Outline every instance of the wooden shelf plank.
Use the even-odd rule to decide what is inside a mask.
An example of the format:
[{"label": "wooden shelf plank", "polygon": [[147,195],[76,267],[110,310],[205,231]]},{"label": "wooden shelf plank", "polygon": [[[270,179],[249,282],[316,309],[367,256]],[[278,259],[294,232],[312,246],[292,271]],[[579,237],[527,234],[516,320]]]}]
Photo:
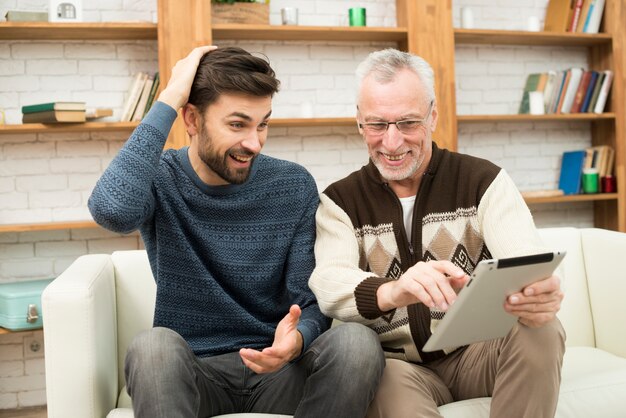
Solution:
[{"label": "wooden shelf plank", "polygon": [[552,114],[540,115],[518,114],[496,115],[459,115],[457,119],[459,123],[472,123],[495,122],[525,122],[558,121],[566,122],[573,121],[614,120],[616,116],[615,113],[605,113],[601,114],[589,113],[577,113],[573,114]]},{"label": "wooden shelf plank", "polygon": [[0,335],[7,334],[17,333],[24,332],[29,332],[38,331],[44,328],[39,328],[31,329],[14,331],[0,327]]},{"label": "wooden shelf plank", "polygon": [[132,40],[157,39],[157,24],[145,22],[104,22],[82,23],[61,23],[39,22],[0,22],[0,40],[115,40],[128,39]]},{"label": "wooden shelf plank", "polygon": [[0,233],[15,232],[29,232],[53,230],[72,229],[80,229],[99,228],[101,227],[93,221],[78,221],[56,222],[21,224],[8,224],[0,225]]},{"label": "wooden shelf plank", "polygon": [[214,24],[212,28],[213,39],[256,40],[276,40],[291,41],[295,40],[318,41],[391,41],[395,42],[407,40],[407,29],[392,27],[339,27],[317,26],[289,26],[267,25],[229,24]]},{"label": "wooden shelf plank", "polygon": [[481,44],[514,45],[551,46],[589,46],[605,44],[610,44],[612,40],[612,35],[603,33],[597,34],[569,33],[543,32],[515,31],[479,29],[454,29],[455,42],[458,44]]},{"label": "wooden shelf plank", "polygon": [[356,119],[353,117],[339,117],[335,118],[278,118],[270,120],[270,127],[307,127],[330,126],[354,126],[356,130]]},{"label": "wooden shelf plank", "polygon": [[98,131],[102,132],[117,131],[131,131],[136,128],[139,122],[88,122],[84,123],[66,123],[46,124],[38,123],[22,124],[0,125],[0,134],[41,133],[72,132],[81,132]]},{"label": "wooden shelf plank", "polygon": [[539,197],[525,198],[526,204],[535,204],[558,203],[562,203],[585,202],[590,201],[613,200],[618,200],[618,193],[600,193],[598,194],[587,194],[569,195],[561,196],[543,197]]}]

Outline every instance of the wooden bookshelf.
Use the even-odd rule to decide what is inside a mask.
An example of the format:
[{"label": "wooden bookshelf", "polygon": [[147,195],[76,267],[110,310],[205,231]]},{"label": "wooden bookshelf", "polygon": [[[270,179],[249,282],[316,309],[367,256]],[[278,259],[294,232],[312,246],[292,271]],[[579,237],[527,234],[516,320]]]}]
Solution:
[{"label": "wooden bookshelf", "polygon": [[481,123],[486,122],[490,123],[503,122],[544,122],[557,121],[561,122],[574,121],[614,120],[616,116],[615,113],[605,113],[601,114],[589,113],[576,113],[574,114],[549,114],[541,115],[519,114],[493,115],[458,115],[457,118],[458,122],[469,123]]},{"label": "wooden bookshelf", "polygon": [[525,197],[524,199],[527,204],[537,204],[560,203],[567,203],[582,202],[597,201],[618,200],[618,193],[600,193],[598,194],[589,194],[567,195],[560,196],[540,197]]},{"label": "wooden bookshelf", "polygon": [[38,331],[42,329],[42,328],[29,329],[25,330],[21,330],[15,331],[0,327],[0,335],[18,333],[23,332],[27,332]]},{"label": "wooden bookshelf", "polygon": [[270,127],[310,127],[333,126],[354,126],[356,131],[356,121],[355,117],[338,117],[334,118],[278,118],[270,120]]},{"label": "wooden bookshelf", "polygon": [[0,40],[117,40],[132,39],[136,40],[157,39],[157,24],[144,22],[70,23],[28,22],[0,22]]},{"label": "wooden bookshelf", "polygon": [[385,27],[339,27],[317,26],[287,26],[265,25],[233,24],[216,24],[212,26],[213,39],[254,40],[271,40],[292,41],[296,40],[315,41],[386,41],[397,42],[406,40],[407,28]]},{"label": "wooden bookshelf", "polygon": [[454,29],[454,39],[457,44],[482,44],[515,45],[552,46],[589,46],[606,45],[610,44],[612,40],[612,36],[606,33],[594,34],[572,33],[539,32],[499,30],[476,29]]},{"label": "wooden bookshelf", "polygon": [[85,123],[66,123],[46,124],[38,123],[22,124],[0,125],[0,141],[2,134],[44,133],[69,132],[83,132],[96,131],[100,132],[121,131],[132,131],[138,124],[138,122],[87,122]]},{"label": "wooden bookshelf", "polygon": [[19,232],[32,232],[56,230],[69,229],[81,229],[100,228],[100,226],[93,221],[68,221],[66,222],[50,222],[40,223],[18,224],[8,224],[0,225],[0,233]]}]

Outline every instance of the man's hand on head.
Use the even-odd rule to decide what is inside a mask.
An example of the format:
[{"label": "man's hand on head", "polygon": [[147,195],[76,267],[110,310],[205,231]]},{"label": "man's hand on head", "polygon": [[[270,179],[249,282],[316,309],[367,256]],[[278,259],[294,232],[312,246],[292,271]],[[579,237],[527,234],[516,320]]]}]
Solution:
[{"label": "man's hand on head", "polygon": [[301,308],[297,305],[292,305],[288,313],[279,323],[276,329],[275,334],[274,341],[271,347],[268,347],[260,351],[252,349],[242,348],[239,353],[245,365],[258,374],[274,372],[278,370],[286,364],[300,355],[303,348],[303,338],[297,327],[301,313]]},{"label": "man's hand on head", "polygon": [[520,323],[530,327],[541,327],[554,319],[560,308],[564,295],[560,286],[560,277],[553,275],[552,276],[536,282],[526,287],[520,292],[510,295],[504,303],[504,309],[508,312],[518,317]]},{"label": "man's hand on head", "polygon": [[190,93],[191,87],[201,59],[205,54],[213,50],[217,49],[217,46],[202,46],[193,49],[186,57],[178,61],[172,70],[171,76],[165,88],[160,94],[157,100],[169,105],[174,109],[177,110],[187,103]]}]

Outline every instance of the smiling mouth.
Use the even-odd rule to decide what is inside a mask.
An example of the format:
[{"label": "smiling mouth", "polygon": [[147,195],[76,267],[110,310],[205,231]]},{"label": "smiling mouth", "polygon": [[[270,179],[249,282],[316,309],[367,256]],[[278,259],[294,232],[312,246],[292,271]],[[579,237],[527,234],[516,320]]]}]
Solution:
[{"label": "smiling mouth", "polygon": [[408,153],[409,152],[405,152],[401,154],[392,155],[390,154],[382,153],[382,154],[385,158],[391,161],[399,161],[403,159]]},{"label": "smiling mouth", "polygon": [[253,155],[246,155],[230,154],[230,157],[237,161],[238,162],[242,163],[246,163],[250,161],[255,156]]}]

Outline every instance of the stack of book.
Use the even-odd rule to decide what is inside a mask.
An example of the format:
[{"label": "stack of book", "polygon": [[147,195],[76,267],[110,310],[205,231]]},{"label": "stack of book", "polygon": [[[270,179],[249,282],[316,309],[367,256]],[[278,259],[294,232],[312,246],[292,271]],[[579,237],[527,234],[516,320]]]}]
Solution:
[{"label": "stack of book", "polygon": [[136,74],[128,92],[127,99],[124,106],[120,121],[124,122],[135,121],[140,121],[147,113],[152,105],[159,87],[159,72],[152,75],[142,72]]},{"label": "stack of book", "polygon": [[582,174],[585,169],[596,169],[600,179],[608,176],[612,176],[615,156],[615,152],[612,147],[605,145],[593,146],[582,150],[568,151],[563,153],[559,182],[559,189],[563,191],[565,195],[572,194],[577,194],[581,193],[582,187]]},{"label": "stack of book", "polygon": [[545,114],[592,113],[603,114],[613,79],[613,72],[609,70],[600,71],[586,70],[579,68],[572,68],[564,71],[549,71],[545,73],[533,73],[528,76],[519,109],[520,114],[529,114],[529,98],[530,92],[543,92]]},{"label": "stack of book", "polygon": [[598,33],[605,6],[605,0],[550,0],[547,8],[543,31],[562,32]]},{"label": "stack of book", "polygon": [[59,101],[55,102],[43,103],[24,106],[22,108],[23,117],[21,122],[25,123],[51,123],[82,122],[86,122],[86,106],[85,102],[63,102]]}]

